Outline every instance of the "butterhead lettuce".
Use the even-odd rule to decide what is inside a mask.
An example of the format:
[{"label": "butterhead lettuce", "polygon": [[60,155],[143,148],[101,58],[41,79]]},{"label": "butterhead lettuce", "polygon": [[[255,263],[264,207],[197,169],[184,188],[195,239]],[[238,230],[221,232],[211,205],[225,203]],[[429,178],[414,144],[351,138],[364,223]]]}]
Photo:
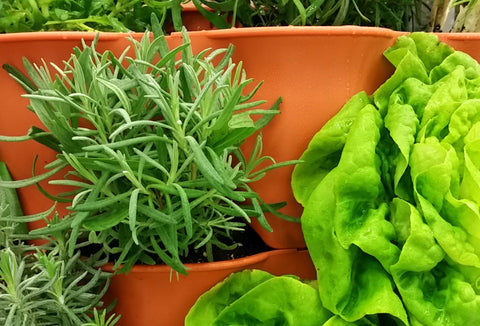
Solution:
[{"label": "butterhead lettuce", "polygon": [[185,326],[245,326],[250,325],[275,326],[279,325],[288,326],[313,326],[322,325],[332,314],[322,307],[317,289],[310,284],[303,282],[294,276],[275,276],[260,270],[246,270],[231,275],[201,296],[190,310],[185,320]]},{"label": "butterhead lettuce", "polygon": [[[415,33],[399,37],[395,44],[384,55],[397,68],[392,76],[367,99],[363,92],[353,97],[331,121],[342,121],[349,116],[349,127],[342,129],[341,137],[325,137],[338,134],[338,124],[329,122],[313,138],[301,158],[305,162],[295,167],[292,178],[292,188],[297,199],[304,207],[301,223],[307,245],[318,272],[318,288],[323,305],[336,315],[324,325],[382,324],[371,316],[388,316],[399,325],[480,325],[480,65],[466,54],[455,50],[443,43],[433,34]],[[325,159],[325,153],[335,153],[335,162]],[[308,178],[319,173],[322,178]]]}]

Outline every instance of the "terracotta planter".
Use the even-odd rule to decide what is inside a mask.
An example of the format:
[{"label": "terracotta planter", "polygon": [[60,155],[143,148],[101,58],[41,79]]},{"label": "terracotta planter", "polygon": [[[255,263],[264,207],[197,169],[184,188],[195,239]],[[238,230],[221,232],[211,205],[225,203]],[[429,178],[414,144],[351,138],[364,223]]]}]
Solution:
[{"label": "terracotta planter", "polygon": [[[215,29],[215,26],[206,18],[200,13],[192,2],[187,2],[189,3],[182,4],[182,23],[185,28],[189,31],[198,31]],[[166,33],[170,33],[174,32],[174,28],[172,23],[170,23],[165,27]]]},{"label": "terracotta planter", "polygon": [[[311,279],[315,277],[315,271],[307,251],[294,249],[271,251],[232,261],[189,265],[189,275],[176,278],[176,274],[167,266],[137,266],[127,275],[118,275],[114,277],[106,299],[118,298],[116,312],[122,315],[122,325],[153,325],[152,313],[159,312],[168,320],[158,320],[158,325],[181,325],[188,310],[198,296],[231,273],[248,268],[262,269],[278,275],[285,274],[292,274]],[[61,33],[40,33],[10,34],[0,36],[0,64],[9,63],[21,69],[22,65],[22,57],[41,65],[41,58],[46,62],[54,62],[58,64],[68,59],[74,46],[80,46],[82,38],[87,43],[94,39],[95,33]],[[0,73],[0,82],[3,86],[0,90],[3,100],[0,116],[0,135],[25,135],[31,125],[41,125],[35,115],[26,108],[28,101],[20,97],[24,92],[21,88],[3,69]],[[38,155],[38,166],[51,161],[55,158],[56,153],[33,141],[19,143],[1,143],[0,148],[0,159],[7,163],[15,179],[23,179],[31,176],[34,157]],[[53,203],[45,198],[36,187],[19,188],[19,194],[25,214],[33,214],[48,209]],[[118,34],[102,33],[100,39],[98,51],[108,49],[120,54],[128,43],[126,34]],[[69,189],[50,186],[44,181],[41,185],[53,193],[63,192]],[[208,46],[200,33],[197,48],[204,45]],[[58,209],[62,215],[67,212],[65,205],[59,204]],[[180,37],[170,37],[172,45],[181,42]],[[41,223],[30,223],[30,229],[41,227]],[[37,169],[36,174],[42,173],[42,169]]]},{"label": "terracotta planter", "polygon": [[[353,94],[363,90],[370,94],[390,76],[394,67],[382,56],[383,51],[393,44],[397,37],[405,33],[379,28],[343,26],[341,27],[289,27],[243,28],[232,30],[217,30],[191,33],[192,44],[199,49],[207,46],[214,47],[223,47],[231,43],[236,46],[234,58],[243,62],[248,75],[255,80],[265,81],[258,93],[258,98],[267,99],[271,103],[280,96],[284,99],[281,108],[282,114],[278,116],[263,130],[264,138],[263,153],[271,156],[280,161],[296,159],[301,155],[311,138],[327,120],[331,118]],[[268,202],[286,201],[287,205],[281,212],[297,217],[301,216],[302,208],[294,199],[290,187],[290,177],[293,167],[272,171],[252,187]],[[305,245],[299,224],[295,225],[268,214],[268,219],[275,232],[267,232],[254,222],[253,226],[268,245],[274,248],[300,248]],[[480,33],[445,33],[439,35],[441,41],[469,54],[475,59],[480,60]],[[179,34],[172,34],[172,39],[179,38]]]},{"label": "terracotta planter", "polygon": [[[167,266],[134,266],[128,275],[122,274],[113,276],[106,299],[106,303],[115,298],[119,299],[114,311],[122,316],[119,326],[162,326],[166,325],[173,326],[183,325],[184,318],[191,307],[199,296],[232,273],[246,269],[261,269],[276,275],[293,274],[306,279],[316,279],[315,269],[306,250],[284,249],[266,252],[243,258],[230,261],[186,265],[189,270],[189,276],[178,275]],[[111,270],[111,266],[107,266],[106,270]]]},{"label": "terracotta planter", "polygon": [[[379,28],[352,27],[270,27],[266,28],[247,28],[224,30],[197,31],[190,33],[193,47],[197,49],[225,47],[230,43],[235,45],[234,59],[243,63],[249,77],[264,82],[257,95],[257,99],[266,99],[271,105],[280,95],[284,98],[281,107],[282,114],[276,117],[264,130],[264,153],[272,156],[278,161],[297,159],[303,151],[312,136],[352,95],[361,90],[373,92],[393,71],[389,63],[383,58],[382,53],[401,33]],[[21,68],[21,59],[23,56],[40,64],[40,58],[58,63],[68,58],[73,47],[79,45],[82,38],[87,42],[93,39],[95,33],[51,33],[0,34],[0,64],[9,63]],[[28,102],[20,97],[24,90],[1,69],[0,74],[2,106],[0,113],[0,133],[10,135],[25,134],[32,123],[37,125],[37,120],[32,113],[25,109]],[[301,216],[301,208],[294,199],[290,187],[290,176],[293,166],[272,171],[253,186],[267,202],[287,201],[287,205],[281,212],[297,217]],[[39,163],[50,161],[56,154],[43,150],[43,146],[33,142],[23,143],[2,143],[0,147],[0,159],[6,161],[16,179],[29,177],[34,156],[39,153]],[[301,248],[305,246],[300,226],[266,214],[275,232],[270,233],[265,231],[255,223],[253,225],[267,244],[274,248]],[[480,34],[439,34],[442,40],[478,59],[480,55],[478,48]],[[51,206],[52,202],[45,199],[34,186],[19,191],[26,214],[39,212]],[[127,45],[126,34],[102,33],[99,50],[108,49],[119,52]],[[172,46],[182,43],[180,33],[174,33],[168,38]],[[60,191],[51,188],[54,193]]]},{"label": "terracotta planter", "polygon": [[[87,44],[93,40],[96,34],[84,32],[46,32],[42,33],[0,34],[0,65],[11,64],[23,71],[22,57],[41,65],[42,58],[47,62],[53,62],[60,64],[69,58],[73,48],[81,45],[81,39],[85,40]],[[2,99],[0,106],[0,134],[12,136],[25,135],[32,125],[43,127],[36,116],[26,108],[29,101],[20,96],[26,92],[8,74],[5,70],[0,69],[0,95]],[[38,155],[36,174],[41,174],[44,170],[40,168],[45,164],[55,159],[56,153],[34,141],[29,141],[18,143],[12,143],[0,142],[0,160],[4,161],[10,169],[13,179],[17,180],[31,177],[34,158]],[[20,201],[25,214],[33,214],[49,209],[54,203],[49,200],[34,186],[18,189]],[[129,34],[107,33],[102,33],[99,51],[109,49],[116,52],[122,51],[129,42],[125,39]],[[65,187],[51,186],[45,181],[40,184],[51,193],[55,194],[70,190]],[[57,208],[61,216],[66,214],[66,204],[58,204]],[[30,230],[45,225],[41,222],[29,223]],[[58,173],[55,177],[61,178],[66,171]]]},{"label": "terracotta planter", "polygon": [[[279,96],[283,97],[281,112],[264,131],[264,153],[279,161],[298,159],[313,135],[352,95],[362,90],[370,93],[386,80],[393,70],[382,54],[400,34],[387,29],[352,27],[280,27],[276,28],[249,28],[190,32],[194,49],[226,47],[230,42],[236,46],[234,59],[243,63],[249,77],[264,82],[256,97],[272,104]],[[137,266],[129,275],[115,275],[108,298],[118,297],[117,312],[123,315],[122,325],[152,325],[160,314],[172,320],[162,321],[157,325],[181,325],[183,317],[197,296],[232,272],[247,268],[260,268],[276,274],[295,274],[308,278],[316,277],[307,252],[290,249],[269,252],[238,260],[238,265],[230,266],[230,262],[191,265],[190,276],[177,278],[168,267]],[[21,68],[21,56],[40,64],[40,58],[58,63],[68,58],[74,46],[80,46],[82,37],[88,43],[95,35],[91,33],[31,33],[0,35],[0,64],[9,63]],[[0,87],[0,135],[24,135],[32,124],[39,124],[34,115],[24,108],[29,102],[19,97],[24,91],[2,70],[0,74]],[[38,152],[40,164],[53,160],[55,153],[32,141],[24,143],[1,143],[0,148],[0,159],[7,163],[15,179],[27,178],[32,175],[31,168],[34,157]],[[301,208],[294,199],[290,187],[290,176],[293,166],[273,171],[252,187],[268,202],[286,201],[287,205],[281,212],[300,218]],[[267,215],[274,233],[266,232],[254,223],[254,227],[268,245],[274,248],[301,248],[305,246],[300,225]],[[480,60],[480,34],[440,34],[441,40],[471,55]],[[49,208],[52,204],[34,186],[18,191],[26,214],[32,214]],[[109,49],[120,53],[128,43],[125,34],[103,33],[98,50]],[[172,46],[181,44],[181,36],[175,32],[168,38]],[[66,189],[57,189],[43,185],[54,192],[60,192]],[[179,311],[173,313],[173,307],[179,307]],[[188,296],[179,290],[186,289]]]},{"label": "terracotta planter", "polygon": [[[191,33],[192,45],[198,49],[206,47],[224,47],[231,43],[235,45],[234,59],[242,61],[249,77],[264,82],[257,95],[258,99],[267,99],[271,105],[280,95],[283,99],[280,109],[282,112],[263,130],[264,140],[263,152],[279,161],[297,159],[304,150],[313,135],[352,95],[361,90],[373,91],[389,76],[393,69],[383,57],[382,52],[393,43],[399,33],[387,29],[351,27],[271,27],[269,28],[243,28],[232,30],[216,30]],[[281,212],[300,218],[302,210],[293,197],[290,187],[292,166],[272,171],[260,181],[252,186],[267,202],[287,201],[287,205]],[[254,227],[268,245],[274,248],[300,248],[305,246],[300,226],[268,214],[268,219],[275,232],[269,233],[254,223]],[[172,41],[180,38],[180,34],[171,34]],[[244,147],[248,151],[249,143]]]}]

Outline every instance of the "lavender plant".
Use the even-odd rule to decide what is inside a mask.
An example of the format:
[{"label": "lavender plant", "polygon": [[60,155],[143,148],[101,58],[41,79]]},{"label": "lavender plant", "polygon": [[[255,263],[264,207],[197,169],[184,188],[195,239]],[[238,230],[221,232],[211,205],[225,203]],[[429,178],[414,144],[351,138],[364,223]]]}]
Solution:
[{"label": "lavender plant", "polygon": [[[57,196],[57,200],[71,200],[71,214],[54,226],[32,231],[32,235],[50,234],[53,230],[72,230],[70,241],[70,256],[81,229],[88,229],[90,242],[100,244],[105,252],[116,257],[115,267],[127,272],[136,263],[154,264],[162,261],[181,273],[187,273],[183,261],[195,250],[203,249],[209,261],[214,260],[212,248],[231,249],[237,245],[231,238],[232,232],[244,230],[245,224],[255,217],[265,229],[270,229],[263,211],[274,211],[279,205],[267,205],[248,184],[262,177],[268,171],[294,162],[277,163],[270,157],[262,156],[262,135],[258,133],[278,112],[279,99],[270,109],[261,108],[265,101],[252,100],[260,85],[247,89],[253,81],[247,78],[241,63],[232,62],[233,46],[224,49],[206,50],[194,55],[188,35],[184,30],[182,45],[170,50],[165,36],[146,33],[141,40],[130,39],[135,56],[130,57],[127,50],[117,57],[110,50],[100,53],[96,50],[97,42],[77,48],[63,67],[52,64],[56,75],[52,77],[46,64],[39,66],[24,60],[29,79],[6,67],[28,92],[31,108],[47,128],[47,132],[34,127],[27,138],[36,139],[58,151],[57,160],[48,165],[49,173],[26,180],[0,184],[6,187],[18,187],[36,183],[69,165],[72,170],[61,180],[54,180],[49,183],[75,187],[72,198]],[[250,155],[245,155],[240,146],[248,136],[256,137],[255,145]]]},{"label": "lavender plant", "polygon": [[[50,212],[29,216],[23,216],[15,190],[0,187],[0,323],[6,326],[29,325],[33,326],[42,325],[82,325],[113,326],[121,317],[113,315],[106,319],[106,309],[96,310],[103,305],[101,299],[108,287],[110,274],[101,271],[99,266],[105,263],[97,254],[80,260],[80,248],[89,244],[85,242],[76,243],[73,256],[68,254],[68,243],[69,231],[59,231],[43,238],[44,244],[37,246],[31,244],[26,240],[33,240],[27,234],[26,222],[45,218]],[[4,181],[12,180],[4,163],[0,162],[0,179]],[[57,217],[48,223],[53,227],[60,221]]]}]

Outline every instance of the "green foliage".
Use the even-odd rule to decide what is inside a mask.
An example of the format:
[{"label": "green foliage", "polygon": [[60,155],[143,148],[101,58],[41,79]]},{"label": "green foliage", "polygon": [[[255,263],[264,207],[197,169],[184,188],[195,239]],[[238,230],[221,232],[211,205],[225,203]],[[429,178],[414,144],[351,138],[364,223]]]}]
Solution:
[{"label": "green foliage", "polygon": [[284,1],[270,0],[255,0],[251,1],[243,0],[192,0],[199,10],[201,5],[208,7],[217,12],[216,16],[205,14],[216,27],[223,28],[229,24],[226,19],[219,21],[219,16],[223,17],[229,14],[233,17],[233,25],[237,21],[243,26],[272,26],[305,25],[309,26],[324,25],[355,25],[387,27],[397,30],[415,30],[422,10],[423,1],[415,0],[390,1],[370,0],[288,0]]},{"label": "green foliage", "polygon": [[313,138],[301,158],[306,163],[295,166],[292,185],[296,199],[303,204],[302,228],[311,257],[318,271],[319,291],[323,306],[346,321],[356,323],[370,315],[389,316],[402,325],[471,325],[480,323],[480,292],[478,286],[480,271],[480,209],[480,92],[480,64],[464,53],[455,51],[432,34],[415,33],[399,37],[395,45],[385,52],[385,56],[396,68],[395,73],[369,97],[364,93],[357,94]]},{"label": "green foliage", "polygon": [[105,309],[103,310],[99,313],[97,309],[94,309],[94,318],[92,322],[90,322],[82,324],[82,326],[112,326],[116,324],[120,318],[120,316],[115,316],[115,314],[111,314],[109,317]]},{"label": "green foliage", "polygon": [[[26,223],[19,221],[19,219],[23,214],[15,189],[0,188],[0,250],[9,247],[13,247],[15,240],[28,232]],[[12,181],[11,177],[5,162],[0,162],[0,181]]]},{"label": "green foliage", "polygon": [[295,197],[304,207],[301,223],[308,250],[317,271],[317,282],[303,282],[288,276],[276,277],[261,271],[244,271],[233,274],[202,295],[188,313],[184,325],[317,325],[330,326],[419,325],[432,326],[475,325],[480,322],[480,241],[480,64],[464,53],[455,51],[432,34],[415,33],[398,38],[394,46],[385,51],[385,56],[396,68],[395,73],[370,96],[361,92],[352,97],[336,115],[326,123],[312,139],[293,172],[292,186]]},{"label": "green foliage", "polygon": [[[313,26],[336,25],[353,25],[386,27],[396,30],[424,30],[430,13],[423,0],[339,0],[212,0],[191,0],[197,10],[217,28],[229,28],[238,22],[243,26],[276,26],[299,25]],[[119,32],[134,31],[143,32],[151,28],[150,18],[153,13],[160,19],[164,30],[173,30],[180,31],[182,26],[182,4],[190,1],[174,0],[155,1],[151,0],[103,0],[99,1],[85,0],[78,1],[68,0],[0,0],[0,32],[20,32],[50,30],[110,31]]]},{"label": "green foliage", "polygon": [[[262,156],[262,136],[258,133],[252,152],[246,157],[240,148],[244,140],[262,128],[277,114],[279,101],[269,109],[261,109],[263,101],[251,101],[260,85],[252,87],[240,63],[235,65],[232,60],[233,47],[211,51],[206,50],[194,55],[186,32],[183,44],[171,50],[163,36],[152,38],[148,32],[140,41],[131,40],[135,57],[129,57],[126,51],[118,57],[109,51],[98,53],[95,48],[97,41],[76,50],[62,68],[54,66],[56,75],[52,78],[46,66],[37,66],[25,60],[25,65],[32,82],[28,82],[10,67],[10,71],[29,93],[30,107],[48,129],[42,142],[60,150],[57,160],[48,166],[53,171],[28,180],[0,183],[3,187],[18,187],[35,183],[67,165],[73,169],[62,179],[49,182],[74,187],[73,198],[59,194],[57,200],[71,200],[70,213],[55,228],[73,230],[70,242],[70,255],[79,232],[88,230],[90,242],[101,244],[107,253],[116,255],[116,267],[127,271],[137,262],[152,264],[160,260],[182,273],[186,273],[182,260],[194,250],[204,249],[209,260],[213,260],[212,248],[231,249],[238,245],[231,240],[232,232],[243,231],[246,221],[256,218],[266,229],[270,229],[263,210],[273,211],[276,206],[268,206],[248,184],[259,179],[269,170],[292,162],[277,163],[270,157]],[[33,230],[32,235],[50,234],[52,229]]]},{"label": "green foliage", "polygon": [[[62,259],[59,254],[54,250],[47,253],[39,251],[33,254],[28,254],[21,256],[15,254],[11,248],[1,250],[0,261],[0,322],[5,326],[16,325],[80,325],[85,322],[99,324],[90,317],[95,306],[101,305],[100,300],[108,286],[108,276],[100,270],[93,269],[92,260],[82,261],[78,253],[67,259]],[[112,320],[109,325],[113,325]]]},{"label": "green foliage", "polygon": [[[105,321],[107,310],[103,308],[100,313],[95,309],[102,306],[101,298],[108,287],[110,274],[102,272],[98,267],[106,262],[98,254],[88,257],[80,258],[80,248],[87,246],[88,242],[78,242],[75,246],[73,255],[68,254],[68,242],[69,232],[54,232],[47,237],[42,237],[44,243],[37,246],[28,243],[34,239],[27,235],[26,222],[43,219],[47,217],[52,210],[33,216],[22,216],[17,196],[14,189],[0,188],[0,236],[2,241],[0,245],[0,323],[6,326],[35,325],[79,325],[86,323],[86,325],[113,326],[120,317],[111,316],[109,320]],[[1,180],[11,180],[5,164],[0,163]],[[49,224],[54,229],[59,220],[55,217]],[[92,320],[92,314],[96,317]]]},{"label": "green foliage", "polygon": [[185,319],[185,326],[203,325],[207,326],[248,325],[268,325],[307,326],[322,325],[332,314],[322,307],[317,290],[312,284],[303,282],[294,276],[275,276],[260,270],[245,270],[231,275],[201,296],[190,310]]},{"label": "green foliage", "polygon": [[150,20],[151,15],[154,14],[164,22],[172,21],[177,30],[181,28],[181,1],[177,0],[154,1],[150,0],[102,0],[98,1],[86,0],[75,1],[71,0],[0,0],[0,33],[58,30],[103,31],[123,32],[132,31],[143,32],[147,29],[151,29]]}]

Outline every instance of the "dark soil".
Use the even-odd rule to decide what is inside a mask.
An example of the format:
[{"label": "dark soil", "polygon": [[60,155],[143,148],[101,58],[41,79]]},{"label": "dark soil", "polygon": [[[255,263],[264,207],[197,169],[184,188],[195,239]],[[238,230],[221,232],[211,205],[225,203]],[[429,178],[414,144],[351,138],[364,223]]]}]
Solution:
[{"label": "dark soil", "polygon": [[[240,231],[232,232],[230,240],[232,244],[237,244],[236,248],[232,250],[223,250],[215,246],[213,248],[213,253],[214,261],[222,261],[235,259],[249,256],[266,251],[272,250],[272,248],[265,244],[261,238],[253,229],[246,225],[244,232]],[[189,256],[182,260],[183,263],[194,263],[208,262],[205,251],[205,247],[190,253]]]},{"label": "dark soil", "polygon": [[[255,254],[272,250],[250,226],[246,225],[244,231],[236,231],[231,233],[229,239],[222,239],[226,245],[238,244],[233,250],[223,250],[213,245],[212,254],[215,261],[225,261],[250,256]],[[182,257],[181,259],[183,263],[199,263],[208,262],[207,256],[205,251],[205,247],[203,247],[198,250],[193,250],[189,252],[188,257]],[[101,250],[102,245],[94,244],[90,244],[89,246],[81,248],[81,254],[86,257],[87,257]],[[110,261],[115,261],[116,259],[115,255],[110,255]],[[156,256],[157,260],[157,264],[164,264]]]}]

